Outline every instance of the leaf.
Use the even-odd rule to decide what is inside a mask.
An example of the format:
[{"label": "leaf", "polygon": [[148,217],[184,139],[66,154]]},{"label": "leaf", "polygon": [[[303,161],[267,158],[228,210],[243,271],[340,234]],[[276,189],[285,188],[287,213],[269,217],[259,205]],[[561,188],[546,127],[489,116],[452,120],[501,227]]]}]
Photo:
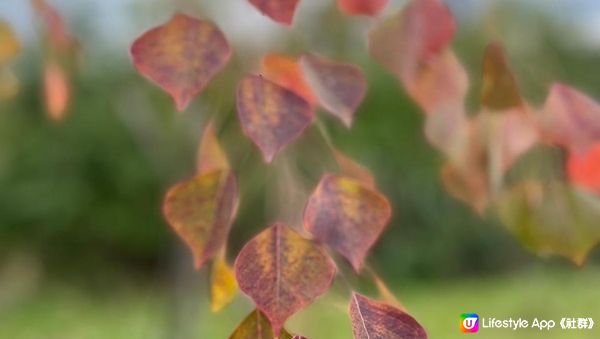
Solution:
[{"label": "leaf", "polygon": [[5,66],[20,53],[21,49],[21,45],[19,41],[10,26],[4,21],[0,20],[0,69]]},{"label": "leaf", "polygon": [[79,43],[70,33],[62,17],[58,11],[44,0],[32,0],[32,4],[34,9],[44,22],[46,38],[50,43],[51,53],[54,54],[53,57],[62,57],[66,56],[73,57],[75,53],[79,53]]},{"label": "leaf", "polygon": [[134,41],[131,47],[131,53],[134,65],[140,73],[169,93],[173,98],[179,111],[183,111],[195,96],[201,93],[214,76],[220,72],[230,60],[232,51],[223,33],[211,22],[194,18],[181,13],[176,13],[166,24],[159,26],[148,31]]},{"label": "leaf", "polygon": [[266,162],[270,163],[278,152],[284,147],[296,139],[312,122],[314,118],[314,111],[306,101],[291,91],[259,76],[253,75],[248,75],[240,82],[237,93],[237,109],[240,122],[244,132],[260,149]]},{"label": "leaf", "polygon": [[567,162],[567,172],[570,182],[579,187],[600,195],[600,141],[593,146],[589,150],[587,153],[580,154],[576,152],[569,152]]},{"label": "leaf", "polygon": [[357,66],[345,63],[339,63],[311,54],[306,54],[301,57],[299,62],[305,78],[322,107],[341,120],[347,127],[351,126],[354,113],[362,102],[366,94],[367,86],[364,73]]},{"label": "leaf", "polygon": [[582,191],[577,190],[561,182],[548,182],[526,181],[508,191],[498,200],[497,209],[500,219],[507,229],[527,247],[539,255],[557,254],[570,259],[577,265],[582,265],[588,253],[600,241],[600,199]]},{"label": "leaf", "polygon": [[[255,310],[247,316],[231,335],[228,339],[277,339],[274,335],[271,324],[266,316],[258,310]],[[288,339],[292,338],[292,335],[284,329],[278,339]]]},{"label": "leaf", "polygon": [[497,43],[491,43],[486,49],[483,66],[483,76],[481,98],[481,103],[484,108],[494,111],[502,111],[522,106],[523,104],[514,75],[510,69],[505,53],[501,45]]},{"label": "leaf", "polygon": [[237,294],[238,288],[234,273],[232,269],[228,264],[225,258],[224,247],[218,256],[217,255],[213,262],[210,281],[211,293],[211,309],[213,312],[217,312],[221,310],[233,300]]},{"label": "leaf", "polygon": [[237,210],[238,202],[238,192],[236,180],[232,173],[226,170],[221,170],[198,175],[187,181],[177,184],[168,191],[163,204],[164,215],[169,224],[191,249],[194,255],[196,269],[200,268],[206,261],[214,256],[224,246]]},{"label": "leaf", "polygon": [[338,0],[337,3],[341,11],[349,15],[356,15],[377,16],[385,7],[388,3],[388,0]]},{"label": "leaf", "polygon": [[320,241],[326,244],[345,257],[352,265],[356,272],[360,271],[367,253],[383,231],[391,216],[391,207],[386,197],[377,191],[350,177],[331,175],[324,175],[309,199],[304,212],[304,227]]},{"label": "leaf", "polygon": [[18,94],[20,87],[19,81],[15,75],[9,67],[4,67],[0,66],[0,100],[6,100],[12,98]]},{"label": "leaf", "polygon": [[375,183],[375,179],[372,174],[367,168],[360,164],[356,162],[341,152],[333,148],[333,154],[336,161],[340,169],[342,175],[350,177],[361,182],[365,186],[369,188],[374,189],[376,185]]},{"label": "leaf", "polygon": [[299,0],[249,0],[250,3],[255,7],[262,13],[277,22],[286,25],[291,25],[293,21],[294,16]]},{"label": "leaf", "polygon": [[213,122],[212,121],[207,124],[205,129],[198,149],[197,160],[197,173],[199,174],[208,173],[217,170],[227,170],[231,168],[224,152],[220,145],[216,135]]},{"label": "leaf", "polygon": [[354,339],[408,339],[427,338],[426,331],[415,319],[405,312],[391,305],[375,301],[366,297],[356,293],[352,293],[352,299],[350,303],[349,310],[350,317],[352,322]]},{"label": "leaf", "polygon": [[565,147],[579,153],[586,153],[596,142],[600,141],[600,105],[595,101],[586,95],[568,86],[561,84],[554,84],[551,89],[543,108],[541,122],[544,135],[547,142]]},{"label": "leaf", "polygon": [[261,75],[280,86],[285,88],[293,92],[305,100],[313,106],[317,100],[305,80],[303,74],[297,61],[288,56],[277,54],[268,54],[263,57],[261,67]]},{"label": "leaf", "polygon": [[53,62],[47,62],[44,66],[44,92],[46,107],[46,109],[50,118],[55,121],[59,121],[63,119],[68,107],[71,95],[71,85],[67,74],[64,69],[60,64]]},{"label": "leaf", "polygon": [[265,313],[273,327],[275,334],[279,333],[285,321],[292,315],[326,292],[331,286],[336,270],[334,263],[323,250],[311,241],[304,238],[284,224],[276,223],[249,241],[241,250],[236,260],[235,265],[236,276],[241,290],[254,300],[258,309]]},{"label": "leaf", "polygon": [[373,58],[403,81],[409,82],[419,70],[419,66],[434,57],[438,56],[446,50],[453,38],[456,28],[453,16],[441,0],[413,0],[400,12],[376,27],[369,34],[369,51]]}]

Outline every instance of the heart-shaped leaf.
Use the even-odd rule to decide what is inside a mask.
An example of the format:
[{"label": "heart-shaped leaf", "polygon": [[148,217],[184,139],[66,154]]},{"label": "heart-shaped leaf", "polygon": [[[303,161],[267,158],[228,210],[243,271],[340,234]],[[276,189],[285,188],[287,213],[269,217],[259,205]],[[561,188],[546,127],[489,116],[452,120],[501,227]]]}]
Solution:
[{"label": "heart-shaped leaf", "polygon": [[405,312],[389,304],[378,302],[356,293],[353,293],[349,308],[349,312],[352,323],[354,338],[357,339],[415,339],[428,338],[425,329],[411,316]]},{"label": "heart-shaped leaf", "polygon": [[241,290],[253,299],[258,309],[262,311],[270,320],[276,335],[279,334],[284,323],[288,318],[324,293],[330,288],[336,271],[334,263],[322,249],[284,224],[278,223],[273,225],[249,241],[241,250],[236,260],[235,265],[236,276]]},{"label": "heart-shaped leaf", "polygon": [[244,132],[260,149],[266,162],[270,163],[278,152],[284,147],[296,139],[312,122],[314,118],[314,112],[310,104],[293,92],[257,75],[249,75],[240,82],[237,93],[237,109],[240,122]]},{"label": "heart-shaped leaf", "polygon": [[313,106],[317,100],[306,82],[297,60],[285,55],[277,54],[268,54],[263,57],[261,67],[261,75],[279,85],[293,92],[304,99]]},{"label": "heart-shaped leaf", "polygon": [[348,127],[351,125],[354,113],[362,102],[366,94],[367,87],[364,73],[357,66],[349,64],[336,62],[311,54],[306,54],[301,57],[299,62],[305,79],[316,96],[321,106],[338,118]]},{"label": "heart-shaped leaf", "polygon": [[163,208],[166,219],[171,226],[191,249],[194,255],[196,269],[200,268],[206,261],[214,256],[224,246],[237,210],[238,200],[238,192],[236,180],[230,170],[219,170],[198,175],[187,181],[177,184],[168,191],[164,201]]},{"label": "heart-shaped leaf", "polygon": [[365,186],[362,182],[346,176],[324,175],[317,187],[310,197],[304,212],[304,227],[320,241],[326,244],[345,257],[357,272],[360,271],[367,253],[382,233],[391,216],[391,207],[386,197],[372,188]]},{"label": "heart-shaped leaf", "polygon": [[131,53],[134,65],[140,73],[162,88],[172,96],[176,104],[177,109],[181,111],[185,109],[193,98],[203,90],[215,75],[223,69],[230,59],[232,51],[223,33],[212,22],[197,19],[181,13],[176,13],[166,24],[151,29],[135,40],[131,47]]},{"label": "heart-shaped leaf", "polygon": [[384,9],[387,4],[389,0],[337,0],[338,6],[345,14],[351,15],[357,15],[376,16]]},{"label": "heart-shaped leaf", "polygon": [[294,16],[299,0],[249,0],[250,3],[257,8],[260,12],[269,17],[273,20],[279,23],[286,25],[291,25],[293,21]]},{"label": "heart-shaped leaf", "polygon": [[554,144],[560,145],[579,153],[585,153],[596,143],[600,140],[600,105],[595,101],[586,95],[570,87],[560,84],[554,84],[551,89],[543,108],[542,127],[546,140]]}]

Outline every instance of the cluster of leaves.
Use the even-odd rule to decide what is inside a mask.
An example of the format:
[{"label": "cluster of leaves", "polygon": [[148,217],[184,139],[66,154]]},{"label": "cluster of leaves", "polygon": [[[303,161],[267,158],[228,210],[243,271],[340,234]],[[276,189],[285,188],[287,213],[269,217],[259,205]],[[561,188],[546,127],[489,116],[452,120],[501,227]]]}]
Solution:
[{"label": "cluster of leaves", "polygon": [[[163,207],[166,220],[193,251],[196,269],[211,261],[211,286],[212,308],[216,312],[233,300],[238,288],[253,300],[256,307],[232,334],[230,338],[293,338],[284,327],[287,319],[330,289],[338,269],[329,253],[327,247],[343,256],[358,273],[362,270],[366,256],[383,231],[391,216],[391,207],[386,197],[379,192],[369,171],[338,151],[333,151],[341,173],[324,174],[305,205],[303,228],[276,222],[247,242],[238,254],[232,268],[226,260],[227,239],[235,217],[240,196],[236,177],[220,144],[212,122],[205,129],[199,148],[197,171],[193,177],[174,186],[167,192]],[[358,66],[307,53],[298,57],[276,54],[265,54],[258,73],[242,76],[237,89],[237,113],[243,131],[262,153],[265,162],[270,163],[288,145],[298,138],[315,119],[316,109],[321,108],[350,128],[355,113],[365,96],[367,88],[365,76]],[[178,110],[185,110],[191,102],[228,63],[233,52],[225,36],[214,23],[177,12],[169,21],[142,34],[130,47],[133,63],[139,72],[171,95]],[[353,292],[349,304],[349,312],[356,338],[426,338],[425,330],[390,295],[382,281],[375,277],[377,285],[387,292],[388,300],[382,303]],[[289,24],[298,1],[249,1],[275,20]],[[357,14],[376,14],[386,2],[339,1],[342,9]]]},{"label": "cluster of leaves", "polygon": [[[543,108],[534,108],[522,97],[502,47],[496,43],[490,44],[485,52],[479,112],[470,116],[465,109],[465,99],[470,86],[466,72],[451,49],[451,44],[455,30],[455,22],[451,13],[441,0],[418,0],[409,4],[399,13],[372,30],[370,34],[370,55],[396,76],[409,95],[426,114],[425,134],[432,145],[445,155],[447,161],[441,171],[441,178],[449,193],[468,204],[481,215],[492,208],[507,227],[527,246],[538,253],[562,255],[581,265],[591,248],[600,240],[600,175],[600,105],[576,89],[562,84],[553,84]],[[527,155],[540,145],[560,149],[566,156],[565,175],[548,179],[530,178],[507,180],[507,175],[519,161],[526,161]]]}]

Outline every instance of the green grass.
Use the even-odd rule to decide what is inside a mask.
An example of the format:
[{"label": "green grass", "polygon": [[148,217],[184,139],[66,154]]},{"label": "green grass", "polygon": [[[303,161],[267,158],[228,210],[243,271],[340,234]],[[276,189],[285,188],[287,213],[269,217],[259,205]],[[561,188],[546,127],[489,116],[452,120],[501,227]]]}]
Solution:
[{"label": "green grass", "polygon": [[[241,296],[225,311],[216,315],[209,312],[206,302],[204,287],[192,289],[189,293],[174,293],[158,287],[136,286],[108,288],[100,293],[61,284],[46,284],[29,294],[0,305],[0,338],[13,339],[85,339],[106,338],[116,339],[189,338],[226,338],[235,325],[250,311],[251,304]],[[522,317],[530,320],[535,317],[559,321],[562,316],[579,316],[592,317],[600,323],[600,271],[592,268],[579,270],[547,269],[524,272],[507,276],[475,278],[449,282],[410,284],[393,289],[407,308],[427,329],[431,338],[466,338],[458,329],[458,317],[463,312],[475,312],[484,317]],[[345,312],[347,294],[337,286],[332,292],[292,318],[287,325],[292,332],[297,331],[313,339],[352,338],[350,324]],[[546,332],[531,329],[518,331],[482,329],[477,338],[600,338],[600,329],[565,332],[556,328]],[[188,297],[177,298],[177,294]]]}]

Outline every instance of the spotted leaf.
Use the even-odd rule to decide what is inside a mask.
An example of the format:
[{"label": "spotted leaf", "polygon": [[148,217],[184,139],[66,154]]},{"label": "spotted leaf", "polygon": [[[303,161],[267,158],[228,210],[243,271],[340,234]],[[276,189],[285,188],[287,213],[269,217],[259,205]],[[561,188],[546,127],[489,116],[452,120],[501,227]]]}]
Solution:
[{"label": "spotted leaf", "polygon": [[183,111],[195,96],[201,93],[214,76],[220,72],[228,62],[232,53],[231,49],[223,33],[211,22],[194,18],[177,12],[166,24],[159,26],[148,31],[134,41],[131,47],[131,53],[134,65],[140,73],[162,88],[172,96],[178,110]]},{"label": "spotted leaf", "polygon": [[191,249],[194,255],[196,269],[200,268],[206,261],[214,256],[225,244],[233,220],[236,213],[238,202],[238,192],[235,178],[231,172],[226,170],[220,170],[198,175],[187,181],[177,184],[168,191],[164,201],[163,208],[166,219],[176,232],[187,244]]},{"label": "spotted leaf", "polygon": [[302,237],[288,226],[278,223],[273,225],[249,241],[241,250],[236,260],[235,265],[236,276],[241,290],[253,299],[258,309],[262,311],[270,320],[276,335],[279,334],[284,323],[290,316],[307,305],[330,288],[336,271],[334,263],[322,249],[309,240]]},{"label": "spotted leaf", "polygon": [[259,76],[249,75],[240,82],[237,93],[237,111],[243,131],[260,149],[266,162],[271,162],[277,153],[284,147],[296,139],[310,125],[314,118],[314,112],[310,104],[293,92]]},{"label": "spotted leaf", "polygon": [[292,335],[284,329],[283,329],[279,338],[275,337],[271,324],[267,317],[263,313],[258,310],[255,310],[247,316],[231,335],[228,339],[292,339]]},{"label": "spotted leaf", "polygon": [[269,17],[273,20],[279,23],[286,25],[291,25],[293,21],[294,16],[299,0],[249,0],[250,3],[257,8],[260,12]]},{"label": "spotted leaf", "polygon": [[309,199],[304,212],[304,227],[320,241],[326,244],[345,257],[352,265],[356,271],[360,271],[367,253],[383,231],[391,216],[391,208],[387,198],[377,191],[350,177],[331,175],[324,175]]},{"label": "spotted leaf", "polygon": [[352,323],[354,338],[357,339],[415,339],[428,338],[425,329],[411,316],[405,312],[389,304],[378,302],[356,293],[353,293],[349,308],[349,312]]},{"label": "spotted leaf", "polygon": [[306,54],[301,57],[299,61],[305,78],[311,89],[318,99],[320,105],[343,122],[348,128],[351,125],[354,113],[362,102],[366,94],[367,86],[365,76],[359,67],[354,65],[336,62],[311,54]]}]

